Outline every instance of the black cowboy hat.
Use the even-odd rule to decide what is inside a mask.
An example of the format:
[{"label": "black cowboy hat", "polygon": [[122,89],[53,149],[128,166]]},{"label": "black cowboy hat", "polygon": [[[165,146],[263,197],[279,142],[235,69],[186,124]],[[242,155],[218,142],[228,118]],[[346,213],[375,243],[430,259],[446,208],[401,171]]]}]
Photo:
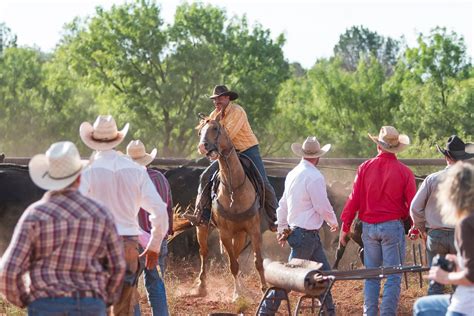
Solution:
[{"label": "black cowboy hat", "polygon": [[441,148],[439,145],[436,145],[438,151],[447,157],[456,161],[461,160],[466,160],[474,157],[474,153],[466,153],[466,146],[470,146],[474,145],[474,144],[470,143],[466,144],[456,135],[451,135],[453,136],[449,137],[446,145],[446,149]]},{"label": "black cowboy hat", "polygon": [[212,99],[216,98],[220,96],[229,96],[231,101],[236,99],[238,98],[238,94],[235,92],[228,90],[228,88],[224,85],[216,85],[213,90],[213,94],[208,98]]}]

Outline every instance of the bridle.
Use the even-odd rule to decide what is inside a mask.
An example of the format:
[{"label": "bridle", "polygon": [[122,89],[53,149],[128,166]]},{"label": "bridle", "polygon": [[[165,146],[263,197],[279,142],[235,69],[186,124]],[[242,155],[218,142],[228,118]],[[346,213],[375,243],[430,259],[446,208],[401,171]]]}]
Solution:
[{"label": "bridle", "polygon": [[[227,154],[224,154],[220,149],[218,145],[219,143],[219,139],[222,134],[221,130],[223,126],[216,120],[217,126],[217,131],[214,140],[213,148],[210,150],[208,150],[208,154],[206,156],[212,151],[216,151],[219,157],[222,157],[229,172],[229,176],[228,177],[229,183],[228,185],[224,182],[221,181],[222,184],[227,187],[227,188],[230,193],[230,206],[231,208],[234,202],[233,196],[234,194],[234,190],[237,190],[245,184],[246,176],[244,176],[243,182],[234,189],[232,185],[232,179],[228,159],[233,152],[237,152],[233,143],[231,148]],[[209,118],[204,121],[199,129],[198,135],[201,136],[201,132],[204,126],[208,125],[211,120]]]}]

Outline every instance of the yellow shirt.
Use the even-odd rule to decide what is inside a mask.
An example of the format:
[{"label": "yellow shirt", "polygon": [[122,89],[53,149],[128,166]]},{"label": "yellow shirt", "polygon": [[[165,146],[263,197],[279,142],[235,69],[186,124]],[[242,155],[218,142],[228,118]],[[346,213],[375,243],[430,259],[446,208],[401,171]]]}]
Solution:
[{"label": "yellow shirt", "polygon": [[[236,149],[241,152],[246,150],[249,148],[258,144],[258,140],[252,130],[250,125],[245,111],[239,104],[229,103],[226,108],[224,118],[221,118],[220,123],[225,129]],[[220,112],[214,110],[210,115],[210,119],[215,119]]]}]

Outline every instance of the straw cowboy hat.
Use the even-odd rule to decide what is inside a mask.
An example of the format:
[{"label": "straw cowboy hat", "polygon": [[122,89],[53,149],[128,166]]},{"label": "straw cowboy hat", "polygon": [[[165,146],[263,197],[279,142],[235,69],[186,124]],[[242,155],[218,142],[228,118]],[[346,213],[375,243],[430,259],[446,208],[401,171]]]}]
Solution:
[{"label": "straw cowboy hat", "polygon": [[300,157],[307,158],[315,158],[320,157],[326,154],[331,148],[331,144],[327,144],[321,147],[319,142],[315,136],[310,136],[301,144],[297,143],[293,143],[291,146],[293,153]]},{"label": "straw cowboy hat", "polygon": [[139,140],[132,140],[127,146],[127,155],[131,157],[135,162],[141,165],[146,166],[150,164],[153,161],[157,154],[157,150],[155,147],[150,154],[146,153],[145,147],[143,143]]},{"label": "straw cowboy hat", "polygon": [[29,170],[30,176],[34,183],[41,188],[47,190],[59,190],[68,186],[76,180],[80,174],[83,168],[87,164],[87,160],[81,160],[79,153],[75,145],[71,142],[67,141],[53,143],[46,152],[45,154],[39,154],[34,156],[29,163]]},{"label": "straw cowboy hat", "polygon": [[464,143],[457,135],[453,135],[448,138],[446,145],[446,149],[441,148],[440,146],[436,144],[438,151],[447,157],[456,161],[461,160],[466,160],[474,157],[472,150],[474,143]]},{"label": "straw cowboy hat", "polygon": [[397,153],[403,151],[410,144],[410,140],[408,136],[403,134],[400,134],[396,128],[391,126],[383,126],[380,130],[378,137],[368,134],[370,138],[384,150],[391,153]]},{"label": "straw cowboy hat", "polygon": [[88,122],[83,122],[80,127],[80,136],[83,142],[91,149],[101,151],[112,149],[121,143],[127,134],[129,127],[129,123],[127,123],[121,131],[118,131],[116,123],[114,119],[111,115],[99,115],[93,125]]},{"label": "straw cowboy hat", "polygon": [[208,98],[212,99],[216,98],[220,96],[229,96],[231,101],[236,99],[238,98],[238,94],[235,92],[228,90],[228,88],[224,85],[216,85],[213,90],[213,92],[211,96]]}]

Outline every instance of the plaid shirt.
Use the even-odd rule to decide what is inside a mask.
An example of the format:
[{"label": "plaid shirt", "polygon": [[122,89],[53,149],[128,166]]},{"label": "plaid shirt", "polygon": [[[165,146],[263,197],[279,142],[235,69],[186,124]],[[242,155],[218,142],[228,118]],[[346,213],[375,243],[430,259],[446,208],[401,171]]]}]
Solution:
[{"label": "plaid shirt", "polygon": [[[173,211],[172,207],[173,205],[171,192],[170,185],[168,181],[164,175],[159,171],[151,168],[147,168],[147,172],[158,193],[167,206],[168,219],[169,225],[169,230],[173,230]],[[150,233],[151,229],[151,224],[149,220],[149,214],[145,210],[141,208],[138,215],[140,228],[149,233]]]},{"label": "plaid shirt", "polygon": [[24,307],[38,298],[69,297],[98,297],[110,304],[118,298],[125,271],[125,262],[122,241],[116,230],[113,217],[106,208],[75,190],[64,190],[66,191],[47,192],[42,199],[27,208],[15,228],[12,240],[0,263],[0,293],[4,294],[7,300],[20,307]]}]

